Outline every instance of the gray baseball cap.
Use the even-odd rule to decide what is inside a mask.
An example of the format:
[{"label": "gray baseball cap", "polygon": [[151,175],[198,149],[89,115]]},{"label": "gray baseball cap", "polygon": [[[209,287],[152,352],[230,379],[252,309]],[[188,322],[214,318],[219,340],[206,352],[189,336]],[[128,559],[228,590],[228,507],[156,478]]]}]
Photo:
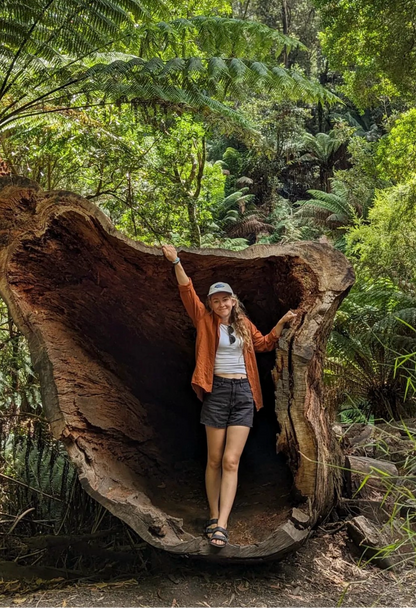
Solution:
[{"label": "gray baseball cap", "polygon": [[217,293],[224,292],[234,295],[234,293],[232,289],[228,283],[218,282],[213,284],[212,284],[210,288],[208,294],[208,298],[212,295]]}]

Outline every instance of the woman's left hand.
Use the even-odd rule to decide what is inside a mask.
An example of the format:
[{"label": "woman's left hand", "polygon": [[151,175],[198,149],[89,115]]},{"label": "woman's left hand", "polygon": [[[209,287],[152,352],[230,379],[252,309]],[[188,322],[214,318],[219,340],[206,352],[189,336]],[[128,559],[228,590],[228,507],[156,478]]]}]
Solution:
[{"label": "woman's left hand", "polygon": [[280,319],[279,324],[283,325],[288,322],[292,322],[297,317],[297,313],[294,312],[290,310]]},{"label": "woman's left hand", "polygon": [[297,318],[297,313],[294,312],[290,310],[278,321],[274,329],[276,337],[280,337],[282,331],[285,324],[286,323],[290,323]]}]

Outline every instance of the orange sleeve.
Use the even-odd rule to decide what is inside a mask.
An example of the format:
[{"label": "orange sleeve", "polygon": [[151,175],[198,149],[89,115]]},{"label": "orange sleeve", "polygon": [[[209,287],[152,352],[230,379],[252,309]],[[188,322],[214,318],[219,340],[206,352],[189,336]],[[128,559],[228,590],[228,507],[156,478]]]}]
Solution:
[{"label": "orange sleeve", "polygon": [[184,285],[179,285],[179,289],[181,298],[185,308],[188,314],[192,320],[196,327],[198,321],[205,315],[206,311],[205,305],[202,302],[196,293],[191,279],[190,278],[188,284]]},{"label": "orange sleeve", "polygon": [[265,352],[273,350],[277,345],[279,338],[277,338],[274,332],[274,329],[265,336],[256,328],[254,324],[249,321],[249,323],[254,349],[257,352]]}]

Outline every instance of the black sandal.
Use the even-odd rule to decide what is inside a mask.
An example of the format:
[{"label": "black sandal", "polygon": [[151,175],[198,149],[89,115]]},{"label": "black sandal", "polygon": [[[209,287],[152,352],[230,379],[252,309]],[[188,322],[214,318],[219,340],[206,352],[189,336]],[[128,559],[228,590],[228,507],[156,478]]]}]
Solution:
[{"label": "black sandal", "polygon": [[207,538],[210,538],[210,536],[213,532],[214,529],[213,526],[218,523],[218,519],[217,518],[213,518],[213,519],[208,520],[205,525],[204,532],[205,536],[207,536]]},{"label": "black sandal", "polygon": [[[209,543],[213,546],[218,548],[222,548],[225,547],[228,543],[229,536],[227,530],[219,526],[216,526],[212,532],[212,535],[210,539],[209,538]],[[219,544],[215,542],[211,542],[215,540],[216,541],[222,541],[220,542],[224,544]]]}]

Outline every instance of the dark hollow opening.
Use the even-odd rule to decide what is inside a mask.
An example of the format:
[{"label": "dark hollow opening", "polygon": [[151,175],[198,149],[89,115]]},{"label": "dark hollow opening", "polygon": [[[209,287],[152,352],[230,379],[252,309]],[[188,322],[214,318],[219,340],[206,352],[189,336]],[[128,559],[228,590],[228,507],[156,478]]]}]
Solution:
[{"label": "dark hollow opening", "polygon": [[[153,440],[140,444],[141,458],[134,459],[135,443],[125,430],[108,428],[103,431],[117,447],[113,457],[126,463],[138,480],[137,485],[164,513],[183,518],[185,530],[198,536],[207,513],[204,485],[204,474],[206,447],[204,429],[199,423],[200,403],[190,385],[194,362],[195,331],[181,303],[172,268],[162,257],[155,255],[151,249],[137,250],[118,238],[108,235],[95,220],[88,223],[76,213],[68,213],[55,220],[43,237],[28,240],[16,251],[8,280],[31,307],[45,312],[45,328],[51,319],[59,322],[60,331],[66,334],[68,343],[75,342],[95,361],[121,381],[126,390],[137,399],[137,407],[145,413],[146,422],[154,431]],[[235,544],[249,544],[263,540],[285,519],[290,507],[296,502],[292,474],[282,454],[276,454],[276,438],[279,428],[274,409],[274,384],[270,373],[275,363],[275,353],[262,353],[257,356],[265,407],[258,413],[241,462],[238,491],[230,524]],[[181,259],[201,298],[207,293],[209,285],[219,279],[229,282],[246,307],[249,317],[263,333],[267,333],[289,308],[298,308],[305,297],[305,284],[313,280],[308,269],[304,269],[305,282],[300,283],[300,262],[294,258],[260,258],[248,260],[226,257],[208,251],[200,255],[182,252]],[[143,453],[147,465],[143,471]],[[91,433],[98,433],[92,424]]]}]

